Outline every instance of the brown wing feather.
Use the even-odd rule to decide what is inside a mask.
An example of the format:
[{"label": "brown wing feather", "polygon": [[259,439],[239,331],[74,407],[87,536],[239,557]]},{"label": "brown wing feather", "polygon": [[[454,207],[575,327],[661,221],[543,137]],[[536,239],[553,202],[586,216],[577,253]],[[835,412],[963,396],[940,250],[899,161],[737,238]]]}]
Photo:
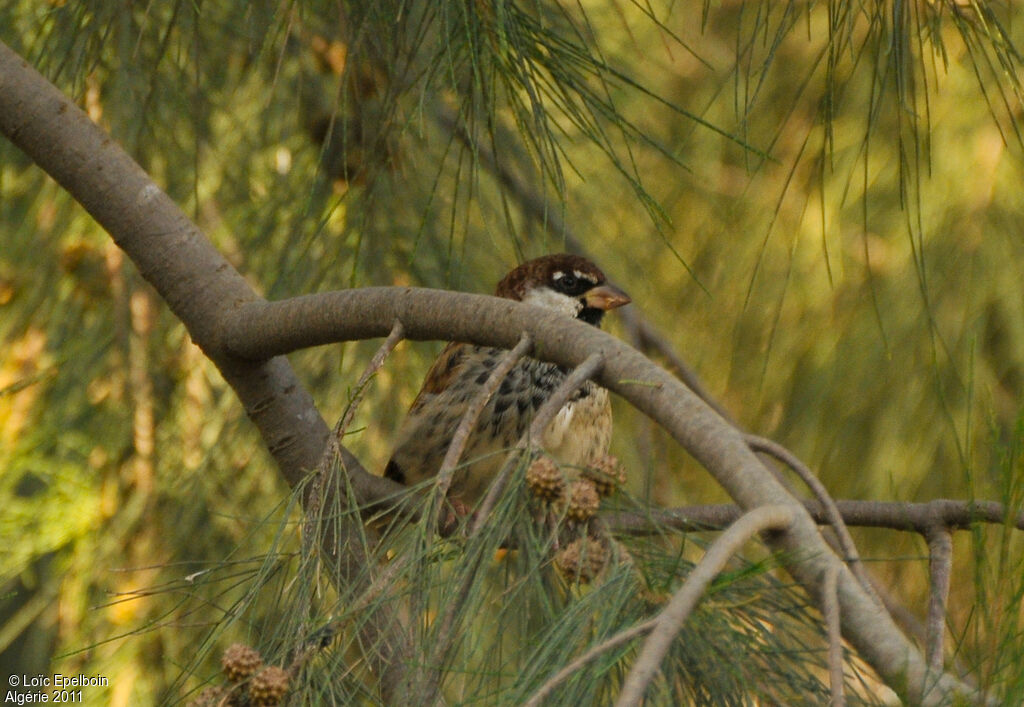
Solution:
[{"label": "brown wing feather", "polygon": [[446,346],[427,372],[421,389],[410,407],[410,412],[415,411],[421,407],[427,396],[439,394],[448,388],[459,373],[461,367],[469,353],[470,346],[461,343],[451,342]]},{"label": "brown wing feather", "polygon": [[[424,407],[440,405],[438,396],[443,396],[463,370],[474,347],[465,344],[453,342],[446,346],[427,372],[422,387],[411,405],[405,420],[399,431],[399,439],[385,470],[385,476],[401,483],[418,483],[427,471],[426,467],[441,462],[428,457],[432,450],[422,448],[426,439],[421,430],[424,425],[437,424],[444,414],[460,415],[466,401],[461,401],[462,405],[452,405],[450,400],[438,414],[419,414]],[[442,446],[447,444],[446,439],[439,439]]]}]

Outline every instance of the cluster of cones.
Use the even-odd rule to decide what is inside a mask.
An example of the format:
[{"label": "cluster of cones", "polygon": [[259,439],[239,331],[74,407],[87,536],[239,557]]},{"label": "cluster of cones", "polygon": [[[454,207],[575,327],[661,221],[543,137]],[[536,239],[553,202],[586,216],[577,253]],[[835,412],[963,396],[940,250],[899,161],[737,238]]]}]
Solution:
[{"label": "cluster of cones", "polygon": [[570,480],[562,469],[549,457],[541,457],[532,462],[526,473],[526,483],[532,494],[557,512],[558,517],[564,520],[570,531],[580,529],[576,537],[557,550],[554,559],[554,565],[568,581],[588,583],[597,577],[607,564],[609,555],[609,540],[594,531],[591,522],[600,507],[601,499],[610,496],[625,483],[625,474],[617,459],[608,454],[595,461],[574,479]]},{"label": "cluster of cones", "polygon": [[203,690],[198,697],[189,702],[189,707],[278,707],[289,690],[291,676],[289,672],[277,666],[265,664],[259,652],[248,645],[237,643],[228,647],[222,655],[221,664],[228,684],[211,686]]}]

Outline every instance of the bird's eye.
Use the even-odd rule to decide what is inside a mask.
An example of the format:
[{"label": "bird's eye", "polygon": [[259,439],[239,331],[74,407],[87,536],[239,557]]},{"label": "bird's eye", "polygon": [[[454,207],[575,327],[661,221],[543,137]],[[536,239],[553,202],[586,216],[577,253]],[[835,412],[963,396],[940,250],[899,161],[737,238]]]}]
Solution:
[{"label": "bird's eye", "polygon": [[570,274],[567,274],[556,280],[556,285],[558,289],[564,292],[568,292],[574,289],[577,284],[577,280],[575,276]]}]

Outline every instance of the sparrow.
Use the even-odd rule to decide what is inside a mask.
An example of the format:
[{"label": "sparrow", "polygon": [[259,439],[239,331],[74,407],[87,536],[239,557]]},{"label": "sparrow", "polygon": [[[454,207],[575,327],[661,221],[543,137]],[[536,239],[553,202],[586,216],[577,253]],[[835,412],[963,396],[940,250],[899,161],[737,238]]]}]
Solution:
[{"label": "sparrow", "polygon": [[[400,429],[384,476],[403,484],[416,485],[437,474],[464,412],[507,352],[497,348],[450,342],[431,367]],[[566,368],[525,356],[517,362],[488,401],[470,435],[449,491],[449,497],[470,506],[480,499],[503,464],[505,455],[527,430],[536,411],[568,375]],[[549,309],[599,327],[605,312],[630,303],[629,295],[609,284],[601,270],[586,258],[569,254],[554,254],[528,261],[509,272],[497,286],[495,295]],[[612,417],[608,391],[588,380],[558,412],[540,439],[540,447],[559,464],[581,468],[606,453],[611,439]]]}]

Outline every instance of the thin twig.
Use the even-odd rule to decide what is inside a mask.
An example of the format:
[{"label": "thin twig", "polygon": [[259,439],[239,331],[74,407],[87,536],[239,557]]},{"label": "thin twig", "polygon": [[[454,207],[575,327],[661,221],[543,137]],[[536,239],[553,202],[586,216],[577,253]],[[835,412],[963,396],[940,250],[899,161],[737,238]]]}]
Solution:
[{"label": "thin twig", "polygon": [[[938,499],[922,503],[883,501],[837,500],[835,504],[847,526],[880,528],[913,532],[926,535],[931,527],[941,526],[953,530],[966,530],[979,523],[994,524],[1009,524],[1019,530],[1024,530],[1024,512],[1011,513],[1008,520],[1006,505],[990,501],[964,501],[948,499]],[[616,511],[601,514],[612,532],[630,535],[660,534],[667,528],[685,532],[721,530],[740,517],[742,511],[738,506],[730,504],[708,504],[662,509],[648,509],[641,512]],[[818,501],[802,500],[803,505],[819,525],[830,524],[828,514]]]},{"label": "thin twig", "polygon": [[449,488],[457,466],[472,432],[475,428],[482,412],[501,384],[518,361],[526,355],[532,346],[532,338],[524,332],[515,347],[507,352],[468,405],[453,435],[437,475],[435,485],[438,498],[444,498]]},{"label": "thin twig", "polygon": [[944,638],[946,611],[951,579],[952,551],[952,535],[948,527],[935,527],[925,535],[929,549],[930,595],[926,626],[927,639],[926,646],[926,658],[930,672],[937,676],[941,675],[944,664]]},{"label": "thin twig", "polygon": [[400,320],[396,319],[390,333],[369,362],[357,381],[354,395],[343,414],[334,427],[333,434],[326,446],[316,468],[311,492],[305,513],[307,518],[304,535],[304,551],[307,544],[315,535],[312,527],[320,520],[326,482],[330,474],[341,459],[342,438],[354,418],[358,407],[364,397],[367,384],[372,376],[382,367],[387,357],[402,339],[404,328]]},{"label": "thin twig", "polygon": [[[343,414],[335,426],[314,473],[311,492],[306,503],[304,529],[302,537],[302,557],[313,557],[314,543],[319,543],[323,557],[332,557],[342,545],[342,529],[336,521],[325,525],[331,532],[330,536],[322,536],[324,516],[323,511],[324,502],[328,495],[327,482],[339,480],[335,473],[343,461],[341,451],[344,434],[354,418],[358,407],[365,395],[366,388],[371,378],[383,365],[388,356],[403,338],[404,328],[400,320],[396,319],[389,334],[369,362],[356,383],[355,392]],[[386,572],[366,589],[371,597],[378,592],[382,582],[387,583],[395,571]],[[351,547],[353,543],[363,546],[359,556],[365,560],[367,556],[366,536],[355,537],[355,533],[348,533],[352,538],[352,543],[345,543]],[[402,650],[392,650],[390,659],[394,659]],[[346,487],[346,496],[352,490]],[[334,493],[333,498],[338,501],[338,496]]]},{"label": "thin twig", "polygon": [[782,530],[793,522],[795,516],[793,508],[779,505],[757,507],[746,513],[717,538],[691,572],[686,581],[656,618],[657,625],[653,628],[626,679],[616,702],[616,707],[634,707],[643,703],[645,693],[675,637],[712,581],[744,544],[757,534],[767,530]]},{"label": "thin twig", "polygon": [[[477,513],[469,534],[470,539],[480,531],[519,460],[521,452],[527,449],[532,440],[538,439],[556,414],[578,388],[598,372],[603,362],[603,354],[596,353],[589,356],[569,374],[537,411],[529,429],[516,444],[495,480],[491,485],[486,496]],[[463,606],[476,578],[475,568],[469,568],[461,586],[453,599],[448,602],[444,614],[441,618],[433,651],[433,656],[444,656],[450,648],[455,636],[454,630],[456,613]],[[439,671],[433,670],[422,689],[418,702],[422,704],[431,704],[439,687],[440,679]],[[472,560],[478,563],[482,557],[476,557]],[[441,660],[434,660],[432,664],[440,664]]]},{"label": "thin twig", "polygon": [[812,492],[822,506],[835,533],[845,560],[868,594],[872,596],[880,607],[885,605],[876,592],[872,581],[861,561],[853,539],[834,500],[814,473],[792,452],[780,444],[769,439],[750,434],[744,434],[744,439],[752,450],[770,455],[793,470]]},{"label": "thin twig", "polygon": [[826,626],[828,645],[828,661],[832,707],[844,707],[846,703],[844,689],[843,656],[838,585],[839,565],[832,563],[826,570],[822,594],[822,611]]},{"label": "thin twig", "polygon": [[604,361],[604,355],[598,351],[591,354],[565,378],[559,386],[538,410],[532,422],[529,433],[532,440],[538,440],[542,438],[544,432],[556,415],[569,400],[573,394],[589,380],[598,374]]},{"label": "thin twig", "polygon": [[327,480],[341,458],[341,441],[348,427],[354,418],[356,411],[364,396],[366,386],[371,377],[379,370],[390,353],[402,339],[404,329],[402,323],[396,319],[391,331],[364,370],[357,382],[354,395],[342,416],[337,423],[319,461],[316,469],[310,496],[305,510],[306,522],[303,537],[304,552],[309,548],[308,544],[315,537],[314,526],[320,521]]},{"label": "thin twig", "polygon": [[619,315],[638,349],[648,353],[654,352],[660,355],[674,372],[679,379],[726,421],[737,428],[738,424],[728,410],[707,390],[699,376],[674,349],[668,338],[663,335],[634,308],[624,308]]},{"label": "thin twig", "polygon": [[371,378],[383,365],[387,357],[402,340],[404,336],[404,328],[402,322],[396,319],[391,331],[367,365],[357,382],[355,388],[355,394],[334,429],[334,437],[340,442],[355,416],[358,406],[362,402],[367,384]]},{"label": "thin twig", "polygon": [[578,389],[599,372],[604,360],[603,354],[593,353],[571,372],[538,410],[527,433],[521,438],[500,471],[491,485],[477,513],[470,534],[474,534],[483,526],[493,507],[506,486],[511,473],[518,463],[521,451],[543,438],[544,432],[555,416]]},{"label": "thin twig", "polygon": [[346,613],[344,617],[333,619],[316,631],[313,637],[293,660],[289,669],[294,673],[310,655],[326,647],[344,625],[357,622],[357,618],[370,609],[372,604],[398,581],[401,572],[405,571],[412,562],[412,556],[407,554],[395,557],[387,566],[358,597],[354,603],[346,607]]},{"label": "thin twig", "polygon": [[561,669],[540,687],[522,707],[538,707],[550,694],[555,688],[578,671],[589,662],[603,654],[636,637],[653,629],[657,624],[657,617],[633,626],[622,631],[590,649]]},{"label": "thin twig", "polygon": [[[434,492],[429,506],[427,524],[428,530],[437,527],[442,502],[446,497],[459,461],[470,436],[487,404],[514,366],[532,348],[532,338],[524,332],[515,346],[506,353],[468,405],[450,442],[435,481]],[[453,638],[451,630],[456,610],[465,600],[475,572],[469,572],[456,600],[448,603],[440,625],[433,652],[433,656],[444,656]],[[426,704],[432,703],[440,684],[440,671],[424,667],[420,669],[420,677],[417,682],[423,696],[420,702]]]}]

